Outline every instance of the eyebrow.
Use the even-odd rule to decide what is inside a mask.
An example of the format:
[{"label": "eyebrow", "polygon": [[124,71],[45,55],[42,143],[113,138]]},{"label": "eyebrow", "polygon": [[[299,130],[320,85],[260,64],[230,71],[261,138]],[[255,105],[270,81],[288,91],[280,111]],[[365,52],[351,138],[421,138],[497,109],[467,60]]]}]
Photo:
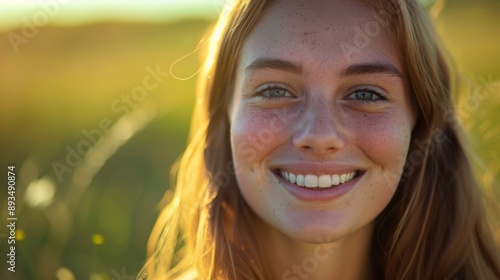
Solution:
[{"label": "eyebrow", "polygon": [[371,63],[354,64],[349,66],[341,71],[340,76],[342,77],[356,75],[379,74],[379,73],[393,75],[403,79],[403,76],[400,70],[392,64],[384,62],[375,62]]},{"label": "eyebrow", "polygon": [[278,70],[284,71],[296,74],[302,74],[302,69],[301,65],[299,65],[287,60],[263,58],[259,58],[252,62],[250,65],[245,68],[245,72],[250,72],[263,69]]},{"label": "eyebrow", "polygon": [[[340,75],[342,77],[357,75],[380,74],[387,74],[403,78],[403,76],[400,70],[392,64],[384,62],[373,62],[371,63],[365,63],[349,65],[347,68],[341,70]],[[263,69],[277,70],[284,71],[299,75],[303,73],[301,65],[292,62],[287,60],[280,59],[258,58],[245,68],[245,72],[250,72]]]}]

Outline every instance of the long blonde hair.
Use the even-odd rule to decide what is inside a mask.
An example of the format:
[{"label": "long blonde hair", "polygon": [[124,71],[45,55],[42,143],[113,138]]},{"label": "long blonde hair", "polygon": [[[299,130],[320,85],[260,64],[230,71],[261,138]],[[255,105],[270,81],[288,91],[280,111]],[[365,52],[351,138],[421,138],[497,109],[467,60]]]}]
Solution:
[{"label": "long blonde hair", "polygon": [[[402,55],[418,117],[400,184],[391,202],[377,219],[372,254],[384,279],[500,279],[500,259],[484,209],[482,195],[473,173],[460,125],[456,118],[452,103],[454,94],[457,90],[453,85],[453,74],[441,50],[439,41],[425,11],[416,1],[407,0],[379,1],[364,1],[390,24],[390,32]],[[169,196],[154,228],[148,245],[149,255],[144,271],[149,279],[175,279],[191,271],[200,279],[268,279],[269,275],[252,225],[255,215],[247,206],[238,189],[233,168],[230,146],[228,108],[233,90],[238,57],[244,40],[272,1],[258,0],[232,1],[233,6],[223,12],[212,34],[206,62],[201,76],[192,124],[189,144],[178,166],[177,181],[173,196]]]}]

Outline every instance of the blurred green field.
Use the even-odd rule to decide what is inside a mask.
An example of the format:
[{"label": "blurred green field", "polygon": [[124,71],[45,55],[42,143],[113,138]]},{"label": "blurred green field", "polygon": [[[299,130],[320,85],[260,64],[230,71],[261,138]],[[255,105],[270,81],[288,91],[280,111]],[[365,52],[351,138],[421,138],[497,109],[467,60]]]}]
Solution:
[{"label": "blurred green field", "polygon": [[[19,53],[14,53],[4,34],[0,35],[0,89],[1,164],[5,172],[8,164],[17,165],[18,229],[24,231],[24,240],[18,242],[17,279],[54,279],[54,273],[61,266],[67,267],[79,279],[113,279],[113,273],[132,275],[138,272],[145,258],[145,245],[157,212],[156,205],[170,185],[169,169],[185,146],[190,114],[194,100],[195,77],[185,81],[174,78],[170,72],[179,77],[189,77],[198,71],[201,55],[197,53],[172,64],[195,49],[209,23],[202,21],[188,21],[163,26],[107,23],[67,28],[46,27],[26,45],[21,45]],[[126,141],[111,144],[118,151],[93,172],[84,172],[97,166],[87,164],[88,169],[74,168],[66,162],[66,157],[79,149],[79,144],[98,138],[97,131],[103,133],[103,139],[124,135]],[[54,202],[47,206],[30,207],[27,200],[27,185],[40,178],[50,178],[55,188]],[[149,75],[147,68],[160,72],[160,81],[148,81],[159,85],[138,99],[131,97],[134,88],[143,84],[143,78]],[[107,119],[115,123],[122,121],[122,133],[105,133],[100,128],[100,122]],[[59,181],[53,165],[55,161],[72,170],[61,169]],[[6,261],[1,261],[0,279],[7,279]],[[2,217],[6,217],[4,194],[2,194]],[[94,160],[102,160],[100,154],[94,154]],[[143,125],[135,124],[143,116]],[[95,135],[89,138],[82,131]],[[77,162],[78,155],[69,158]]]},{"label": "blurred green field", "polygon": [[[144,262],[147,239],[157,215],[159,200],[171,186],[170,168],[185,147],[197,76],[203,53],[195,51],[211,22],[196,20],[188,20],[165,25],[103,23],[70,27],[44,27],[26,44],[20,45],[18,54],[14,51],[8,39],[9,32],[21,34],[22,29],[0,33],[0,169],[6,174],[8,165],[16,165],[17,183],[17,265],[15,275],[7,271],[5,259],[7,230],[4,225],[0,230],[0,279],[71,279],[64,276],[70,271],[78,279],[124,279],[137,273]],[[500,1],[450,1],[437,19],[438,27],[467,82],[471,85],[472,91],[465,91],[458,106],[473,147],[488,168],[483,179],[486,183],[497,180],[500,169],[500,18]],[[156,85],[138,98],[127,100],[148,75]],[[6,190],[0,195],[2,219],[7,216]],[[116,128],[108,133],[101,127],[109,121]],[[155,76],[150,73],[155,70],[161,72]]]}]

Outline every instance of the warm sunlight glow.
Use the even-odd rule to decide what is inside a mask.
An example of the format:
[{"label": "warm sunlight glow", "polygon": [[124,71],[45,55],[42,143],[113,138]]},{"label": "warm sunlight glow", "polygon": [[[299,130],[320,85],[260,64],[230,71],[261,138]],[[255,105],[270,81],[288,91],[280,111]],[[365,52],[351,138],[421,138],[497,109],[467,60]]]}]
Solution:
[{"label": "warm sunlight glow", "polygon": [[151,22],[169,22],[185,17],[204,17],[212,18],[216,17],[222,8],[226,0],[109,0],[105,1],[91,0],[49,0],[45,1],[29,0],[0,0],[0,29],[7,29],[22,26],[26,21],[33,22],[43,22],[48,21],[49,24],[72,25],[83,23],[98,21],[128,21]]},{"label": "warm sunlight glow", "polygon": [[40,206],[41,207],[45,207],[51,204],[53,200],[56,189],[54,182],[50,177],[45,177],[34,181],[30,184],[28,186],[25,193],[25,202],[32,208]]}]

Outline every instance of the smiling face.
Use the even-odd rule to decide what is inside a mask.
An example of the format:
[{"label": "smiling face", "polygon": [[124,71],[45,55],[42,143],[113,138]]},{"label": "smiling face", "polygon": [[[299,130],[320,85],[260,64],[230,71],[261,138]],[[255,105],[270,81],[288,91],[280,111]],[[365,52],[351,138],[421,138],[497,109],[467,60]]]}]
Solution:
[{"label": "smiling face", "polygon": [[385,28],[376,21],[369,9],[362,4],[351,1],[317,1],[312,5],[306,1],[279,1],[271,6],[244,42],[239,62],[234,95],[230,109],[231,145],[239,189],[248,205],[269,227],[297,240],[315,242],[323,238],[340,239],[368,227],[388,204],[396,190],[408,150],[415,119],[405,81],[404,65],[390,37],[384,33]]}]

